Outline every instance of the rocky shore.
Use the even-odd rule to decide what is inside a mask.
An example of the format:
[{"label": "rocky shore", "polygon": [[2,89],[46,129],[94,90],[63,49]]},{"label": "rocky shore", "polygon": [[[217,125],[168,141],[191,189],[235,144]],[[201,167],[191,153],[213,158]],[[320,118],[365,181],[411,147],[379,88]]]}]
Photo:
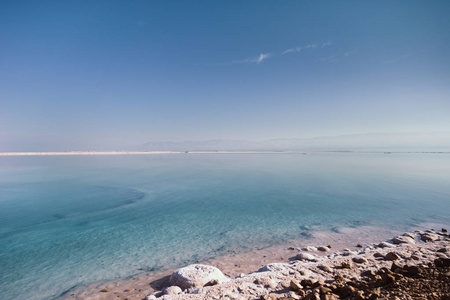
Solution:
[{"label": "rocky shore", "polygon": [[294,254],[290,262],[268,264],[253,273],[240,275],[236,278],[228,278],[218,269],[211,266],[196,264],[175,270],[163,289],[145,297],[146,300],[205,299],[297,299],[314,300],[353,299],[357,300],[390,299],[437,299],[450,300],[450,236],[444,228],[439,231],[431,230],[408,233],[395,237],[389,241],[364,247],[360,246],[358,251],[344,249],[333,252],[329,245],[291,249]]},{"label": "rocky shore", "polygon": [[[122,300],[223,299],[304,299],[308,300],[361,299],[412,299],[416,300],[431,299],[450,300],[450,236],[446,229],[407,232],[386,240],[394,235],[391,231],[372,228],[349,229],[334,233],[319,233],[312,239],[277,246],[236,255],[232,253],[218,258],[188,266],[174,271],[168,270],[157,274],[145,273],[123,280],[92,284],[66,293],[60,300],[75,299],[92,300],[115,299]],[[373,245],[374,236],[384,241]]]}]

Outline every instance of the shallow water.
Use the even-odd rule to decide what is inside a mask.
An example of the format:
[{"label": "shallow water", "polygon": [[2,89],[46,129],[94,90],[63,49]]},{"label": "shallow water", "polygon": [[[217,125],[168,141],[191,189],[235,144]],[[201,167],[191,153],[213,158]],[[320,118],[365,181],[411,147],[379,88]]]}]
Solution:
[{"label": "shallow water", "polygon": [[308,237],[313,231],[332,230],[341,227],[372,226],[406,228],[425,222],[448,222],[450,218],[450,154],[399,154],[313,153],[308,155],[296,154],[177,154],[122,156],[84,156],[0,157],[0,287],[2,299],[53,299],[76,285],[126,277],[142,271],[174,267],[220,255],[237,246],[243,251],[256,245],[266,246],[301,237]]}]

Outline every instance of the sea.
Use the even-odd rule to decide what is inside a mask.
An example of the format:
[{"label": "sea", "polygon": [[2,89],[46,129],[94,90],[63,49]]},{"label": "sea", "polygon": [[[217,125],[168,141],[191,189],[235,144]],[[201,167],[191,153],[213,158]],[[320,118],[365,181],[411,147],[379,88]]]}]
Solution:
[{"label": "sea", "polygon": [[450,153],[338,153],[188,153],[137,155],[43,156],[0,156],[0,299],[55,299],[76,287],[91,283],[125,278],[143,272],[155,272],[217,257],[225,253],[231,248],[245,251],[256,246],[267,247],[295,239],[307,239],[316,231],[332,232],[338,228],[370,226],[382,228],[413,229],[425,223],[450,223]]}]

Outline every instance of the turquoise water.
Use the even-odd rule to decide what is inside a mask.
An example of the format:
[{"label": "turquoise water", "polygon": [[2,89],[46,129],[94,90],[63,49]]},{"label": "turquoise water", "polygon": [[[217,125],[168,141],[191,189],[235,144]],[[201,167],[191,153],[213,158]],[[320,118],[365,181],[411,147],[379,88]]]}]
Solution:
[{"label": "turquoise water", "polygon": [[266,246],[290,239],[307,237],[315,230],[332,230],[338,227],[376,226],[406,228],[425,222],[450,222],[450,154],[329,154],[188,154],[121,156],[82,156],[0,157],[0,299],[53,299],[73,287],[93,282],[123,278],[146,270],[155,271],[217,256],[238,245],[243,251],[255,245]]}]

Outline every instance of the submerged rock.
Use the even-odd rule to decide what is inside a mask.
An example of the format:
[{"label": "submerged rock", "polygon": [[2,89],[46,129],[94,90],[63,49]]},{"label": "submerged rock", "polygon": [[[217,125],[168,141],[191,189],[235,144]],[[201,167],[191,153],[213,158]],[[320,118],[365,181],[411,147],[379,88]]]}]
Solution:
[{"label": "submerged rock", "polygon": [[202,287],[214,281],[214,282],[219,284],[224,282],[228,282],[229,280],[220,270],[212,266],[198,264],[194,264],[186,267],[181,268],[173,272],[169,280],[170,284],[175,285],[183,289],[186,289],[198,287]]}]

